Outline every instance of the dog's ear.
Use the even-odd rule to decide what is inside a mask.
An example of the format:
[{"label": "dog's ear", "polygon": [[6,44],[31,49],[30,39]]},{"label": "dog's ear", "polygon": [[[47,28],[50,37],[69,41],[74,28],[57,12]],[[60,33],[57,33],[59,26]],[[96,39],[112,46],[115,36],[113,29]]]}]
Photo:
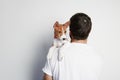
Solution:
[{"label": "dog's ear", "polygon": [[57,20],[56,22],[55,22],[53,27],[56,28],[54,27],[58,27],[59,23]]},{"label": "dog's ear", "polygon": [[70,21],[66,21],[68,22],[64,23],[64,25],[66,28],[70,25]]}]

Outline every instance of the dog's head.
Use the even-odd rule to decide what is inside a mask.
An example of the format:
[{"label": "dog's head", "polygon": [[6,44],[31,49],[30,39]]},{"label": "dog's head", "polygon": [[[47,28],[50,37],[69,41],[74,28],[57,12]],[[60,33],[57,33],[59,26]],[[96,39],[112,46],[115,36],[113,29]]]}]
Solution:
[{"label": "dog's head", "polygon": [[54,38],[62,40],[66,40],[67,39],[66,34],[67,29],[70,23],[69,21],[63,24],[58,24],[60,23],[56,21],[54,25]]}]

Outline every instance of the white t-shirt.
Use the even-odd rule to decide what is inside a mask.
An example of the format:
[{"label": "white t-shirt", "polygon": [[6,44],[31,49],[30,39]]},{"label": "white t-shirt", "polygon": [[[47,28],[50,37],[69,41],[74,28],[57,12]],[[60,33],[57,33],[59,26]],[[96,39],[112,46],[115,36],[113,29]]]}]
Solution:
[{"label": "white t-shirt", "polygon": [[60,48],[50,48],[51,51],[53,51],[53,54],[51,58],[47,58],[46,64],[45,65],[43,69],[42,69],[44,73],[45,73],[53,77],[53,80],[98,80],[101,72],[103,61],[103,60],[102,56],[101,56],[94,51],[94,49],[86,44],[78,43],[72,42],[74,43],[69,43],[65,44],[60,50],[60,54],[61,53],[63,54],[63,58],[62,60],[58,60],[59,55],[58,53],[58,49]]}]

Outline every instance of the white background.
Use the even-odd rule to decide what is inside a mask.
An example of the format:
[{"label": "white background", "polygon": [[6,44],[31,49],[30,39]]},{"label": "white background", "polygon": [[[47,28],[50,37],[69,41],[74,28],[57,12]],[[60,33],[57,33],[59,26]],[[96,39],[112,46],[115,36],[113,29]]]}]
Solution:
[{"label": "white background", "polygon": [[0,80],[42,80],[42,74],[43,74],[41,70],[45,63],[45,58],[47,54],[48,50],[52,43],[53,37],[53,25],[56,20],[62,23],[66,22],[72,15],[78,12],[83,12],[87,14],[92,18],[93,26],[92,31],[89,38],[88,43],[98,49],[100,53],[104,55],[104,70],[100,80],[120,80],[120,1],[118,0],[0,0]]}]

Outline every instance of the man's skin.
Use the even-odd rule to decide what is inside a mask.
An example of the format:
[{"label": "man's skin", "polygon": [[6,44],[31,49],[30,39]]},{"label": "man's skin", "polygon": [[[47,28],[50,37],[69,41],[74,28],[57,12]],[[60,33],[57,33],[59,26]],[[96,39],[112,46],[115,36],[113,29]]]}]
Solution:
[{"label": "man's skin", "polygon": [[[71,37],[71,42],[81,43],[86,44],[87,43],[87,39],[85,40],[77,40],[72,38],[74,37]],[[52,76],[49,75],[44,73],[44,75],[43,80],[53,80]]]},{"label": "man's skin", "polygon": [[44,73],[44,75],[43,80],[54,80],[51,78],[53,77],[49,75]]}]

